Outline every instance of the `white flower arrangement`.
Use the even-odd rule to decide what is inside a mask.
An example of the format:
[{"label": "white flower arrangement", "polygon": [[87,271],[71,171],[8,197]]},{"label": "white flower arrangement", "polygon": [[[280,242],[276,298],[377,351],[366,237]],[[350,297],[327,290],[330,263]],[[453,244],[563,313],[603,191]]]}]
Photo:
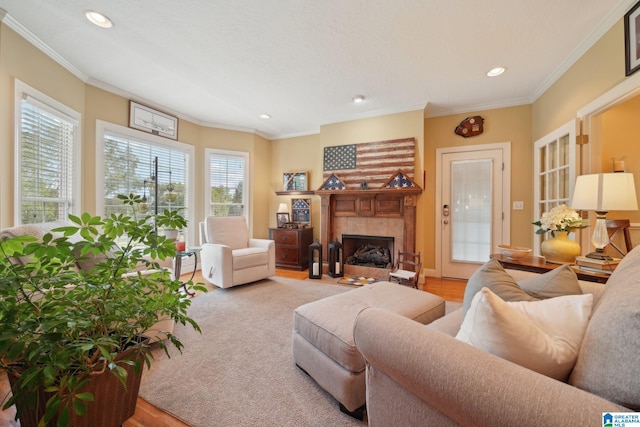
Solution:
[{"label": "white flower arrangement", "polygon": [[542,234],[550,231],[553,237],[555,231],[567,232],[571,232],[575,230],[587,227],[587,220],[583,220],[576,211],[563,204],[553,208],[548,212],[543,213],[541,219],[533,223],[533,224],[541,228],[537,229],[535,234]]}]

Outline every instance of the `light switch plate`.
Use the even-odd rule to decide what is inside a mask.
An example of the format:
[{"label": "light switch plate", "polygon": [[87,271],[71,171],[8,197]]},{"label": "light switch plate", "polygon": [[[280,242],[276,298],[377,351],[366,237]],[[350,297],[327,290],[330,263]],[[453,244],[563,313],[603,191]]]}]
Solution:
[{"label": "light switch plate", "polygon": [[523,210],[524,208],[524,202],[522,201],[513,201],[513,210]]}]

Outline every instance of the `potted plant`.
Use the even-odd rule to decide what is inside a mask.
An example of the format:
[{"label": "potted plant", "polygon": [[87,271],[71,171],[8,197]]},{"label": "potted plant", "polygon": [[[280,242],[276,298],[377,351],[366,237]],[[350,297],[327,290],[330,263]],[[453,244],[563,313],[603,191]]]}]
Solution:
[{"label": "potted plant", "polygon": [[174,210],[164,209],[163,213],[156,217],[156,226],[163,229],[164,234],[166,238],[174,241],[177,240],[178,234],[180,230],[184,228],[187,224],[186,220],[181,214],[179,209]]},{"label": "potted plant", "polygon": [[[15,404],[23,427],[27,419],[35,419],[39,425],[82,425],[112,425],[101,420],[92,420],[90,416],[105,417],[118,411],[113,405],[120,398],[115,394],[133,390],[136,394],[143,363],[149,366],[152,360],[151,343],[145,337],[160,319],[171,319],[177,323],[190,325],[199,331],[197,323],[186,314],[191,301],[178,291],[182,283],[172,277],[170,271],[161,267],[159,262],[176,254],[175,244],[156,232],[156,224],[179,220],[177,214],[164,212],[156,217],[135,218],[136,205],[142,201],[141,196],[118,196],[133,209],[134,215],[116,214],[103,218],[85,213],[78,217],[69,215],[69,224],[55,229],[40,239],[28,235],[13,237],[0,241],[0,366],[10,377],[13,396],[4,403],[4,410]],[[169,331],[153,331],[165,333],[166,340],[154,343],[167,351],[168,344],[182,350],[181,340]],[[110,380],[110,389],[104,400],[96,384]],[[95,415],[99,405],[106,406],[107,415]],[[205,291],[204,287],[188,282],[189,289]],[[85,267],[77,268],[81,260]],[[119,426],[125,419],[115,421]]]}]

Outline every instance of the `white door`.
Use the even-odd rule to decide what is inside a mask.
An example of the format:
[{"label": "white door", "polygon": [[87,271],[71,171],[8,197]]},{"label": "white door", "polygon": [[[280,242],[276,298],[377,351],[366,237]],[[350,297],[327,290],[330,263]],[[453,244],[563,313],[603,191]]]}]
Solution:
[{"label": "white door", "polygon": [[[569,205],[571,200],[580,158],[578,147],[576,143],[576,136],[579,132],[579,120],[572,120],[534,143],[534,220],[540,219],[541,215],[556,206],[564,204]],[[540,254],[540,245],[543,240],[550,237],[549,233],[535,235],[533,248],[535,256]],[[572,234],[572,238],[577,237]]]},{"label": "white door", "polygon": [[441,191],[439,203],[439,211],[435,216],[439,218],[441,247],[440,254],[441,277],[468,279],[479,266],[488,260],[491,253],[495,252],[495,246],[502,243],[509,244],[509,174],[510,144],[492,144],[470,147],[466,147],[448,152],[443,148],[439,155]]}]

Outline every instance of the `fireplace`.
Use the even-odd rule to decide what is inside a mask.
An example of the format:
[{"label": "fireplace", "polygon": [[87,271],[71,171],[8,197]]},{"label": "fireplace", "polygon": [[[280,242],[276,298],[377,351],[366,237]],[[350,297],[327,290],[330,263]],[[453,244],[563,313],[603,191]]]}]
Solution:
[{"label": "fireplace", "polygon": [[[335,239],[342,240],[343,236],[348,234],[366,236],[387,236],[393,238],[393,243],[390,249],[392,261],[394,260],[398,251],[415,252],[416,236],[416,203],[417,197],[422,191],[418,186],[412,187],[391,189],[387,188],[360,190],[317,190],[316,194],[321,195],[321,242],[330,242]],[[388,268],[371,268],[345,264],[345,274],[350,275],[373,277],[386,280],[388,276]],[[327,261],[327,245],[323,245],[323,261]],[[347,257],[350,253],[346,252],[343,241],[343,252]]]},{"label": "fireplace", "polygon": [[345,265],[351,265],[374,268],[391,268],[393,264],[394,244],[394,237],[388,236],[373,236],[361,235],[343,234],[342,239],[344,258]]}]

